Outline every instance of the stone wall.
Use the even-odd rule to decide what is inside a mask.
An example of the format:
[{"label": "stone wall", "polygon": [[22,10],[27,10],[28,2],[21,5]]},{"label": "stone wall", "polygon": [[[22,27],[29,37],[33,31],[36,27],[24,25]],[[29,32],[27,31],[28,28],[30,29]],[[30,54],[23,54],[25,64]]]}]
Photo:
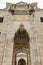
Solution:
[{"label": "stone wall", "polygon": [[[14,19],[15,15],[12,16],[11,13],[5,12],[1,12],[0,10],[0,17],[4,17],[3,23],[0,23],[0,33],[1,31],[0,38],[0,65],[12,65],[12,61],[13,51],[14,39],[13,41],[15,33],[18,29],[21,23],[23,23],[24,26],[30,37],[30,51],[31,61],[31,65],[43,65],[43,23],[41,23],[40,18],[41,17],[43,17],[43,11],[38,11],[34,12],[34,16],[32,15],[20,15],[16,15],[15,21]],[[24,18],[25,19],[22,18],[19,20],[18,21],[19,17],[23,16]],[[28,19],[27,21],[28,17],[30,17],[29,20]],[[27,16],[27,18],[24,17]],[[17,17],[17,16],[18,16],[18,20]],[[25,21],[24,22],[24,20],[25,20]]]}]

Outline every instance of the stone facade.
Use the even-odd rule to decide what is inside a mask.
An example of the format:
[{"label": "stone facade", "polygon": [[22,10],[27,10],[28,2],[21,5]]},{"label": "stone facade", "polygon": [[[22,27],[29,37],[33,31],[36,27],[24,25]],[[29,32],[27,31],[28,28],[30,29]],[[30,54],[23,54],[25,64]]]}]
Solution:
[{"label": "stone facade", "polygon": [[[0,21],[0,65],[19,65],[19,63],[18,63],[20,59],[24,59],[25,60],[26,64],[27,65],[43,65],[43,20],[42,23],[40,17],[42,17],[43,19],[43,10],[37,7],[37,3],[27,4],[29,3],[20,2],[15,4],[8,3],[6,4],[6,8],[5,8],[2,10],[0,10],[0,19],[4,18],[3,19],[3,23],[1,19]],[[19,48],[18,49],[19,45],[18,46],[16,49],[14,48],[15,44],[14,42],[15,40],[14,41],[15,34],[20,27],[21,24],[23,24],[24,28],[28,34],[30,39],[29,40],[28,45],[29,43],[29,48],[23,48],[25,47]],[[19,30],[22,30],[23,26],[22,28]],[[25,63],[23,64],[24,65]]]}]

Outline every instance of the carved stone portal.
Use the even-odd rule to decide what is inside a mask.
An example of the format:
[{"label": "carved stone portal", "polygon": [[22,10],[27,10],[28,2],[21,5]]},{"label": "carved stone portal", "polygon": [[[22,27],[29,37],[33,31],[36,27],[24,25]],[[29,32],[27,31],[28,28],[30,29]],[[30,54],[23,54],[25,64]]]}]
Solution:
[{"label": "carved stone portal", "polygon": [[14,43],[13,56],[13,65],[28,65],[28,61],[29,63],[29,65],[30,65],[30,48],[29,41],[30,39],[28,34],[26,30],[25,29],[23,24],[21,24],[19,28],[15,34],[14,39]]}]

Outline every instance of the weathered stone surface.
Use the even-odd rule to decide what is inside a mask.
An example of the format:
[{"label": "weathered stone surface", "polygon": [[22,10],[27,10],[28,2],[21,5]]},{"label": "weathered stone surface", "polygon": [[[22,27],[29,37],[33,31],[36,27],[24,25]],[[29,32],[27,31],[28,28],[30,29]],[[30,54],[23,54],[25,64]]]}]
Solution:
[{"label": "weathered stone surface", "polygon": [[[19,28],[21,24],[23,24],[26,30],[27,31],[30,38],[29,45],[30,43],[30,49],[23,49],[23,47],[21,51],[21,49],[15,52],[14,53],[14,54],[18,53],[16,52],[22,52],[27,53],[28,58],[28,60],[28,63],[26,59],[27,59],[27,58],[23,57],[25,55],[21,56],[23,55],[19,56],[25,59],[26,61],[26,65],[28,64],[29,65],[43,65],[43,22],[41,22],[40,17],[43,17],[43,10],[42,10],[37,7],[37,3],[29,4],[23,2],[19,2],[21,3],[13,4],[13,8],[12,9],[12,4],[11,3],[7,3],[7,7],[3,10],[0,10],[0,17],[1,17],[5,18],[3,19],[3,23],[0,23],[0,33],[1,31],[0,38],[0,65],[13,65],[11,64],[15,65],[15,55],[14,55],[13,54],[13,49],[15,51],[13,48],[15,43],[14,42],[14,38],[15,34]],[[20,14],[24,12],[19,13],[19,15],[17,11],[16,13],[12,15],[10,11],[9,13],[9,11],[11,5],[11,9],[15,11],[16,10],[20,11],[21,10],[22,11],[23,9],[25,13],[24,14]],[[32,9],[31,15],[29,14],[27,14],[27,12],[31,13],[28,11]],[[18,59],[19,57],[17,57],[17,65],[18,63]],[[33,11],[34,8],[35,11]],[[33,5],[33,10],[32,8]],[[28,51],[29,53],[26,52]],[[26,9],[26,13],[25,11]],[[13,59],[13,55],[14,57]]]}]

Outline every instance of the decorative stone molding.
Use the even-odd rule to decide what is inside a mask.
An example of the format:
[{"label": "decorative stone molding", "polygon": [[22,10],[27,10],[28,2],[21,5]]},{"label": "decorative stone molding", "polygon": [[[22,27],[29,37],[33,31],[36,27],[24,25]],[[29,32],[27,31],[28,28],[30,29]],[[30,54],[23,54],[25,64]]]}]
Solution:
[{"label": "decorative stone molding", "polygon": [[37,3],[34,3],[30,4],[20,1],[22,2],[15,3],[17,4],[6,3],[6,11],[8,11],[12,13],[12,15],[16,15],[21,14],[23,15],[26,14],[30,15],[35,11],[39,9],[37,6]]}]

